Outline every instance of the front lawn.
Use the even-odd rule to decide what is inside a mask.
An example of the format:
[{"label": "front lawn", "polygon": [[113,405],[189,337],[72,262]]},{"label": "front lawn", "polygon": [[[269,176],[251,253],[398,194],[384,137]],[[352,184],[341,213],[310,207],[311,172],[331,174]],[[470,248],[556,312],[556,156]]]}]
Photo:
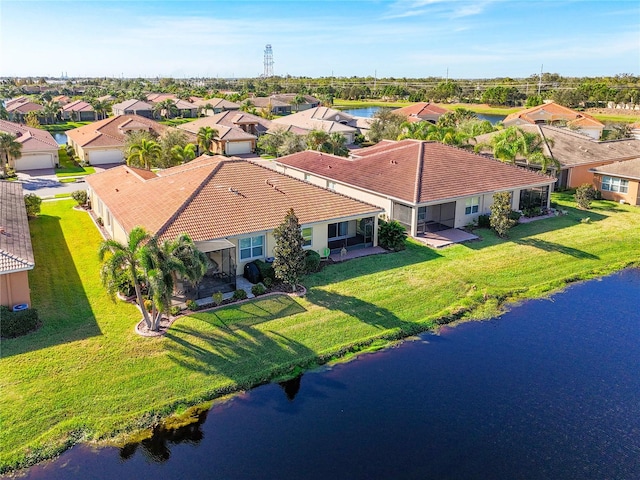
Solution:
[{"label": "front lawn", "polygon": [[[567,194],[555,194],[555,199],[568,215],[517,226],[508,240],[499,239],[488,230],[479,230],[482,240],[435,251],[410,241],[406,251],[363,258],[330,266],[304,280],[309,292],[304,298],[270,297],[209,312],[200,312],[177,320],[163,339],[139,338],[132,330],[140,315],[132,305],[110,302],[99,282],[96,251],[101,238],[85,212],[73,210],[71,201],[43,202],[41,218],[30,221],[37,266],[30,277],[34,306],[38,308],[44,326],[38,331],[23,338],[2,341],[0,365],[0,468],[35,462],[78,440],[97,440],[153,424],[158,418],[229,392],[288,374],[345,353],[371,347],[435,326],[438,322],[467,316],[482,317],[495,314],[504,300],[536,297],[562,287],[567,282],[603,274],[640,262],[640,209],[597,200],[592,211],[578,211]],[[589,216],[589,224],[580,220]]]},{"label": "front lawn", "polygon": [[90,166],[84,167],[76,165],[69,157],[64,146],[63,146],[58,149],[60,167],[55,169],[56,176],[61,178],[75,176],[80,176],[95,173],[95,168]]}]

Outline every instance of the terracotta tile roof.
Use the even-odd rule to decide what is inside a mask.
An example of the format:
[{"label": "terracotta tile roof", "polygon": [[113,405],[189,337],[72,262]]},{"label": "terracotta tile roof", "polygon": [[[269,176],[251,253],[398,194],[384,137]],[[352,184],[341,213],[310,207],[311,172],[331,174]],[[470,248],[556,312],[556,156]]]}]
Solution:
[{"label": "terracotta tile roof", "polygon": [[135,99],[131,99],[123,102],[112,105],[113,111],[119,110],[124,111],[128,110],[143,111],[153,111],[153,106],[148,103]]},{"label": "terracotta tile roof", "polygon": [[[544,151],[545,155],[555,158],[564,167],[571,167],[579,165],[586,165],[599,162],[624,160],[640,156],[640,139],[629,139],[610,141],[597,141],[585,135],[563,128],[546,125],[521,125],[518,127],[527,132],[536,133],[549,140],[546,145]],[[491,137],[498,132],[494,132],[476,137],[476,143],[481,144],[489,144]]]},{"label": "terracotta tile roof", "polygon": [[393,110],[393,113],[400,115],[404,117],[412,117],[435,116],[439,116],[447,113],[447,110],[443,108],[433,104],[426,102],[419,102],[408,106]]},{"label": "terracotta tile roof", "polygon": [[274,99],[270,97],[251,97],[253,98],[248,98],[244,101],[251,101],[253,105],[257,108],[265,108],[271,105],[271,107],[291,107],[290,103]]},{"label": "terracotta tile roof", "polygon": [[168,93],[151,93],[147,95],[147,101],[154,103],[158,103],[168,99],[173,100],[177,100],[178,98],[176,95]]},{"label": "terracotta tile roof", "polygon": [[238,110],[240,107],[240,105],[222,98],[199,99],[193,100],[197,97],[191,97],[192,102],[196,105],[200,107],[205,107],[206,105],[210,105],[214,108],[220,108],[226,110]]},{"label": "terracotta tile roof", "polygon": [[279,158],[278,163],[356,187],[411,203],[422,203],[481,194],[535,185],[553,184],[555,178],[510,165],[457,148],[438,143],[413,140],[403,140],[381,146],[377,152],[371,150],[367,152],[353,151],[351,160],[310,150]]},{"label": "terracotta tile roof", "polygon": [[503,120],[503,124],[507,126],[517,120],[521,120],[525,122],[534,124],[538,121],[542,120],[550,122],[565,120],[568,124],[582,127],[589,126],[604,127],[604,125],[593,117],[583,112],[578,112],[558,104],[551,102],[510,114]]},{"label": "terracotta tile roof", "polygon": [[111,117],[74,129],[67,131],[67,135],[74,142],[82,147],[88,146],[115,147],[120,147],[124,145],[125,137],[127,129],[146,129],[160,135],[171,128],[149,119],[136,115],[132,115],[128,114]]},{"label": "terracotta tile roof", "polygon": [[174,101],[174,103],[179,110],[197,110],[198,106],[190,102],[184,100],[178,99]]},{"label": "terracotta tile roof", "polygon": [[219,156],[202,156],[189,163],[167,169],[152,177],[146,172],[147,178],[143,178],[139,169],[121,166],[87,177],[87,182],[108,207],[115,219],[128,231],[139,224],[150,232],[159,234],[162,238],[173,238],[181,233],[188,233],[194,241],[210,240],[272,229],[281,223],[288,209],[293,207],[302,224],[306,224],[351,216],[380,213],[379,208],[312,185],[244,160]]},{"label": "terracotta tile roof", "polygon": [[66,112],[73,111],[81,112],[82,111],[94,112],[93,107],[88,103],[84,101],[80,100],[76,100],[63,106],[62,110]]},{"label": "terracotta tile roof", "polygon": [[25,97],[20,97],[7,102],[5,106],[8,113],[18,112],[19,113],[27,113],[33,111],[40,111],[45,108],[41,105],[31,101]]},{"label": "terracotta tile roof", "polygon": [[[242,138],[249,139],[248,134],[252,140],[258,137],[243,131],[238,125],[254,124],[258,126],[266,125],[272,122],[262,119],[253,115],[240,113],[236,111],[226,111],[209,117],[203,117],[194,121],[179,125],[177,128],[196,134],[200,128],[208,126],[218,130],[220,136],[227,135],[234,135],[238,138]],[[266,132],[266,128],[257,128],[258,133],[262,133]],[[255,123],[259,120],[262,123]],[[233,129],[233,133],[228,131]]]},{"label": "terracotta tile roof", "polygon": [[28,152],[58,150],[58,144],[49,132],[39,129],[4,120],[0,120],[0,131],[12,134],[16,137],[16,141],[22,144],[22,152]]},{"label": "terracotta tile roof", "polygon": [[34,269],[35,264],[23,192],[22,184],[15,182],[0,181],[0,274],[5,274],[17,271]]},{"label": "terracotta tile roof", "polygon": [[602,166],[596,167],[589,170],[592,172],[617,177],[636,180],[640,181],[640,157],[635,159],[617,162]]}]

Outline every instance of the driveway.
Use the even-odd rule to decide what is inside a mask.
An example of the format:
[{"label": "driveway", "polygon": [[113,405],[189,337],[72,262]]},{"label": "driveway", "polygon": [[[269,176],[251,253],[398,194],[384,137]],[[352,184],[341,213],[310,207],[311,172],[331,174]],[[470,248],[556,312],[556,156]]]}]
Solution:
[{"label": "driveway", "polygon": [[41,170],[32,170],[28,172],[17,172],[18,182],[22,184],[24,193],[26,194],[33,193],[37,194],[40,198],[52,197],[58,194],[69,194],[77,190],[87,189],[83,179],[70,183],[61,183],[55,174],[54,169],[43,169]]}]

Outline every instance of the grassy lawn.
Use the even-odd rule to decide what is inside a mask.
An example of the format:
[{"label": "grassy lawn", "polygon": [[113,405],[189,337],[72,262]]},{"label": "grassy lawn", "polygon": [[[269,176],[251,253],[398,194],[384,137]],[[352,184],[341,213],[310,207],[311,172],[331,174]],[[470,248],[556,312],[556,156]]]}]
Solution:
[{"label": "grassy lawn", "polygon": [[160,119],[159,123],[169,126],[176,126],[194,121],[198,119],[199,118],[196,117],[192,118],[177,118],[161,120]]},{"label": "grassy lawn", "polygon": [[40,129],[41,128],[50,132],[60,132],[69,130],[74,129],[94,122],[89,121],[68,121],[49,125],[41,125]]},{"label": "grassy lawn", "polygon": [[58,152],[59,156],[60,168],[55,168],[56,176],[63,178],[65,177],[87,175],[90,174],[95,173],[95,168],[90,166],[84,167],[76,166],[71,160],[67,154],[65,147],[61,147]]},{"label": "grassy lawn", "polygon": [[[436,251],[412,242],[404,252],[368,257],[330,266],[304,280],[308,290],[306,298],[269,297],[211,312],[202,312],[177,320],[163,339],[140,338],[132,332],[139,315],[130,304],[110,302],[99,282],[96,250],[101,238],[85,212],[72,210],[73,201],[43,202],[41,217],[30,222],[37,266],[30,277],[34,306],[38,308],[43,325],[39,331],[19,339],[3,340],[0,364],[0,468],[35,462],[79,440],[102,440],[155,423],[159,417],[184,412],[187,407],[358,350],[372,348],[458,317],[482,318],[496,314],[502,302],[540,296],[564,286],[567,282],[603,274],[640,262],[640,209],[599,200],[589,212],[575,209],[569,195],[555,194],[554,200],[569,211],[568,215],[517,226],[508,240],[497,239],[489,230],[480,230],[481,240]],[[589,216],[590,224],[579,221]]]}]

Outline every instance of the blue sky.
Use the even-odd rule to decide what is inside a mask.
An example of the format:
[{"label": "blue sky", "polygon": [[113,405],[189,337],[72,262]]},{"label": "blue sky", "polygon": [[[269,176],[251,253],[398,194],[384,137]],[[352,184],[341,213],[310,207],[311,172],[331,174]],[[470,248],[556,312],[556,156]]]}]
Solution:
[{"label": "blue sky", "polygon": [[58,1],[0,0],[0,76],[58,76],[64,71],[70,76],[179,77],[256,77],[263,72],[264,45],[272,44],[275,74],[317,77],[326,76],[429,77],[471,78],[528,77],[542,70],[564,76],[595,76],[625,73],[640,75],[640,1],[620,1],[417,0],[379,1],[215,1]]}]

